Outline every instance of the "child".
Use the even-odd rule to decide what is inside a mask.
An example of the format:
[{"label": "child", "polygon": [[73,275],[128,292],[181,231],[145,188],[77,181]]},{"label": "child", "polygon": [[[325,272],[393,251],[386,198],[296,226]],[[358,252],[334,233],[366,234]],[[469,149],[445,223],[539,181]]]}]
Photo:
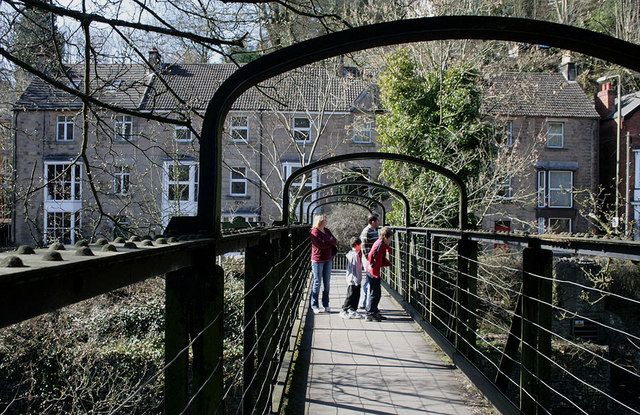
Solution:
[{"label": "child", "polygon": [[352,248],[346,255],[347,262],[346,277],[346,281],[348,285],[346,298],[340,314],[341,318],[360,318],[360,314],[357,313],[358,303],[359,303],[362,275],[362,263],[361,240],[356,237],[351,237],[350,244]]},{"label": "child", "polygon": [[392,230],[384,226],[380,231],[379,238],[372,247],[368,257],[368,261],[371,268],[367,270],[370,289],[370,304],[367,310],[367,321],[377,321],[386,320],[386,317],[382,316],[378,307],[381,296],[381,287],[380,276],[382,267],[390,266],[391,264],[387,258],[387,253],[391,254],[390,239],[393,234]]}]

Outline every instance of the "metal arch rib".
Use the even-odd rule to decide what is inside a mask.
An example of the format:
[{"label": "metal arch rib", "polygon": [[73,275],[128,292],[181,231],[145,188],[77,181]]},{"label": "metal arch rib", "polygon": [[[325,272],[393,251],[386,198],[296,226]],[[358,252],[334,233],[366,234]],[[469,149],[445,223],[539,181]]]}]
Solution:
[{"label": "metal arch rib", "polygon": [[220,235],[221,195],[221,185],[218,180],[221,175],[222,149],[222,133],[224,120],[233,102],[246,90],[264,80],[304,65],[342,54],[381,46],[422,41],[455,39],[504,40],[548,45],[578,52],[614,63],[636,71],[640,71],[640,46],[603,34],[566,25],[529,19],[491,16],[441,16],[380,23],[351,29],[326,35],[296,44],[264,56],[239,69],[222,83],[208,104],[202,129],[200,148],[201,183],[198,206],[198,225],[204,232]]},{"label": "metal arch rib", "polygon": [[411,226],[410,215],[410,205],[409,201],[404,194],[396,189],[379,183],[367,181],[355,181],[351,180],[349,181],[341,181],[317,187],[308,191],[301,195],[298,202],[300,207],[299,216],[300,220],[302,220],[304,207],[303,204],[305,199],[309,196],[317,192],[339,186],[348,186],[352,185],[357,186],[366,186],[381,189],[387,191],[396,197],[396,199],[401,200],[405,209],[405,226],[407,227]]},{"label": "metal arch rib", "polygon": [[361,199],[378,205],[382,211],[382,218],[384,223],[386,216],[386,209],[380,200],[375,199],[368,196],[356,194],[334,194],[321,197],[311,202],[307,208],[307,223],[309,223],[310,215],[309,215],[311,207],[313,204],[326,199],[333,198],[341,198],[345,203],[349,203],[352,201],[348,198]]},{"label": "metal arch rib", "polygon": [[289,207],[290,201],[289,190],[293,182],[299,177],[304,174],[324,166],[348,161],[359,160],[388,160],[405,162],[420,166],[432,171],[436,172],[450,179],[459,188],[459,207],[458,218],[461,229],[468,229],[468,212],[467,214],[468,200],[467,191],[465,183],[453,172],[444,167],[428,161],[411,156],[400,154],[380,152],[364,152],[362,153],[354,153],[341,155],[328,158],[309,164],[298,169],[289,177],[285,183],[283,191],[283,217],[281,223],[285,224],[289,224]]},{"label": "metal arch rib", "polygon": [[373,212],[370,207],[362,203],[357,202],[353,201],[338,200],[336,201],[330,201],[323,203],[319,204],[313,208],[312,212],[311,210],[311,215],[315,214],[315,211],[320,208],[327,205],[336,204],[351,204],[356,205],[362,207],[367,210],[371,213],[373,213]]}]

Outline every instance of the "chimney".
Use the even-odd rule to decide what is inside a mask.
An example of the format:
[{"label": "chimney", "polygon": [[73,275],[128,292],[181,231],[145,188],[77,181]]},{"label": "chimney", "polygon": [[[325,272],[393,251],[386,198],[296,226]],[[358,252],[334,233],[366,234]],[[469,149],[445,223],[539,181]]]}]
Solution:
[{"label": "chimney", "polygon": [[[148,53],[148,60],[151,67],[157,72],[163,71],[162,70],[162,57],[157,48],[153,47]],[[152,72],[151,70],[148,71]]]},{"label": "chimney", "polygon": [[561,63],[559,67],[561,72],[567,81],[576,81],[577,74],[576,65],[572,60],[571,54],[564,54],[562,58]]},{"label": "chimney", "polygon": [[611,82],[607,82],[600,85],[600,89],[596,96],[595,104],[595,108],[602,118],[608,118],[614,110],[616,92],[613,88]]}]

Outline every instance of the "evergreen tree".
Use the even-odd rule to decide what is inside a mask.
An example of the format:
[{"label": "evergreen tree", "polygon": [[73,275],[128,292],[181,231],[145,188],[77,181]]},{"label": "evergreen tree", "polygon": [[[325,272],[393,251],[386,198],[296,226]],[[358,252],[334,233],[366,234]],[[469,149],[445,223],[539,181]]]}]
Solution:
[{"label": "evergreen tree", "polygon": [[19,59],[41,71],[53,74],[57,74],[61,73],[62,67],[62,59],[64,52],[64,39],[57,26],[55,17],[52,13],[30,8],[25,9],[15,25],[13,43],[13,54]]},{"label": "evergreen tree", "polygon": [[[390,56],[387,67],[380,77],[381,102],[386,113],[378,118],[378,137],[382,151],[411,155],[446,167],[458,174],[469,186],[490,163],[491,142],[493,136],[491,126],[481,119],[480,111],[481,99],[480,76],[478,71],[461,64],[439,71],[431,71],[423,75],[419,73],[417,64],[407,49],[402,49]],[[411,201],[412,215],[419,225],[456,226],[458,191],[447,178],[422,169],[395,162],[384,162],[382,176],[393,187],[404,192]]]}]

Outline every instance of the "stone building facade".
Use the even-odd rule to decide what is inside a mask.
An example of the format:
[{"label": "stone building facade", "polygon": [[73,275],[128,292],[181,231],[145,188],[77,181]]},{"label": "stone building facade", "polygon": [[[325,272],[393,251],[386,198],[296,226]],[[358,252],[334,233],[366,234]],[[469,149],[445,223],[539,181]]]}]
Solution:
[{"label": "stone building facade", "polygon": [[599,129],[598,116],[593,103],[574,80],[574,71],[569,70],[562,73],[515,73],[496,76],[490,80],[488,98],[484,104],[484,112],[495,120],[502,132],[500,136],[503,160],[511,164],[511,172],[499,186],[498,197],[484,217],[483,224],[484,229],[507,230],[522,230],[530,232],[580,233],[588,231],[590,227],[587,217],[592,208],[589,202],[590,195],[598,192],[598,137]]},{"label": "stone building facade", "polygon": [[[195,215],[199,188],[198,139],[206,105],[216,89],[237,67],[230,64],[163,64],[157,51],[151,51],[149,60],[156,63],[155,73],[139,65],[99,65],[93,70],[90,87],[93,95],[122,112],[94,106],[84,114],[79,98],[34,79],[14,107],[17,203],[12,221],[15,243],[48,243],[57,239],[71,244],[79,238],[133,232],[144,235],[161,233],[172,215]],[[307,67],[270,80],[248,91],[237,100],[227,118],[223,143],[223,221],[229,221],[236,217],[269,223],[282,217],[280,206],[283,181],[299,167],[327,156],[363,151],[375,151],[375,130],[372,113],[371,82],[354,72],[321,67]],[[376,178],[379,172],[379,162],[363,161],[320,172],[299,185],[307,189],[353,174]],[[72,69],[68,84],[82,92],[85,81]],[[162,122],[159,117],[188,121],[190,126]]]}]

